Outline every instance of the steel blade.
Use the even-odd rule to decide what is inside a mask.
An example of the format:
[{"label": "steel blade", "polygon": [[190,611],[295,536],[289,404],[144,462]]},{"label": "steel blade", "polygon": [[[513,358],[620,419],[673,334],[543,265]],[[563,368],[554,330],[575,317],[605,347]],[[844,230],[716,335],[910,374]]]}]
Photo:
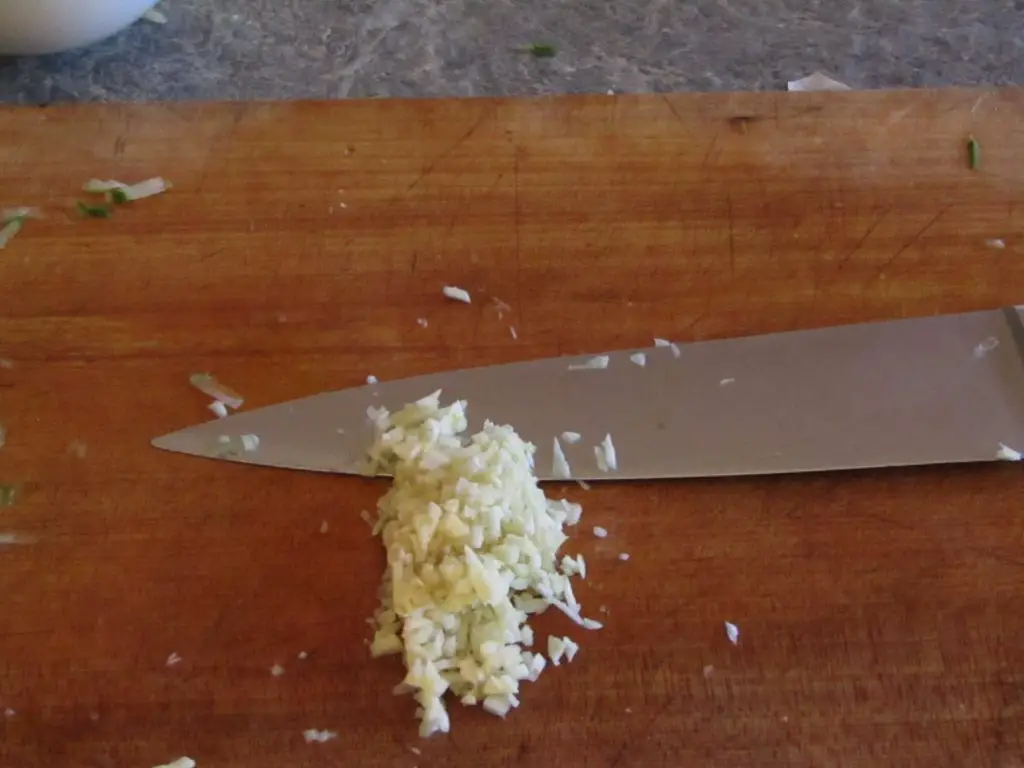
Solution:
[{"label": "steel blade", "polygon": [[[372,433],[366,414],[368,406],[396,409],[440,388],[443,402],[467,399],[471,429],[479,429],[484,419],[509,424],[537,446],[536,466],[541,479],[552,479],[552,439],[567,430],[583,436],[577,444],[561,443],[576,479],[628,479],[765,474],[995,460],[1000,444],[1024,450],[1024,363],[1020,354],[1024,331],[1017,308],[826,328],[608,353],[608,368],[580,369],[592,356],[566,357],[445,372],[321,394],[216,420],[157,438],[152,444],[163,449],[254,464],[327,472],[357,473]],[[610,433],[618,456],[617,470],[600,472],[592,448]],[[245,433],[259,436],[258,450],[225,456],[221,435],[235,441]],[[646,356],[643,367],[630,359],[638,351]]]}]

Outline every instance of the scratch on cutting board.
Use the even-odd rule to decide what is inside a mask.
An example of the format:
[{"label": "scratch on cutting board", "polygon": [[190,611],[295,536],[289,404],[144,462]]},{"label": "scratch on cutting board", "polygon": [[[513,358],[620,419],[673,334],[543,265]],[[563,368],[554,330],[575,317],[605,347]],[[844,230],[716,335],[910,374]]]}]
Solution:
[{"label": "scratch on cutting board", "polygon": [[433,171],[437,165],[454,152],[475,133],[491,113],[492,109],[487,109],[481,113],[479,117],[467,131],[451,146],[435,157],[409,185],[406,191],[411,191]]},{"label": "scratch on cutting board", "polygon": [[979,107],[992,93],[992,91],[989,91],[979,96],[976,100],[970,111],[970,115],[974,116],[976,112]]},{"label": "scratch on cutting board", "polygon": [[947,205],[936,214],[929,222],[910,238],[884,263],[879,268],[868,282],[871,282],[880,278],[891,265],[905,252],[912,246],[928,231],[938,222],[949,209],[952,205]]},{"label": "scratch on cutting board", "polygon": [[840,260],[836,267],[836,273],[841,272],[849,261],[863,246],[867,240],[889,214],[891,209],[886,209],[867,229],[860,239],[856,243]]},{"label": "scratch on cutting board", "polygon": [[662,99],[677,122],[681,125],[686,126],[681,116],[673,104],[669,96],[663,94]]},{"label": "scratch on cutting board", "polygon": [[736,277],[735,258],[734,223],[733,202],[732,204],[731,194],[727,194],[727,206],[729,230],[729,253],[730,275],[734,281]]}]

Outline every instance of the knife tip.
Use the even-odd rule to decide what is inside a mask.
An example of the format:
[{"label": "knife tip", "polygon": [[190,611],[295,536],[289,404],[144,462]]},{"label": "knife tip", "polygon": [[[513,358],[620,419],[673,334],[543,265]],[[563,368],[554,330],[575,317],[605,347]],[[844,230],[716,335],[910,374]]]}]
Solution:
[{"label": "knife tip", "polygon": [[158,449],[174,452],[190,452],[183,447],[182,440],[179,432],[173,432],[153,438],[150,442],[151,446]]}]

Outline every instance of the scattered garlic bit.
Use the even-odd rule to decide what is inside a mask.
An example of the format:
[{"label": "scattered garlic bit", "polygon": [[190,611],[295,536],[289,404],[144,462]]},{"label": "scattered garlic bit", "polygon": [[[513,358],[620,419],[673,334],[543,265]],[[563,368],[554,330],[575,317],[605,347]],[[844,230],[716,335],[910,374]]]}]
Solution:
[{"label": "scattered garlic bit", "polygon": [[988,239],[984,242],[988,247],[996,249],[1005,249],[1005,240],[998,238],[993,238],[992,239]]},{"label": "scattered garlic bit", "polygon": [[518,340],[518,335],[516,330],[514,326],[509,326],[509,330],[510,334],[513,339],[514,340]]},{"label": "scattered garlic bit", "polygon": [[[13,533],[0,533],[0,545],[28,544],[35,543],[36,539],[34,537]],[[9,506],[9,505],[1,503],[0,506]]]},{"label": "scattered garlic bit", "polygon": [[582,508],[580,504],[570,502],[565,499],[561,499],[557,504],[561,505],[561,509],[564,514],[564,525],[573,526],[579,523],[582,515]]},{"label": "scattered garlic bit", "polygon": [[429,323],[427,319],[422,317],[417,319],[417,323],[420,327],[425,328],[427,328]]},{"label": "scattered garlic bit", "polygon": [[7,358],[0,358],[0,369],[10,370],[14,368],[14,362]]},{"label": "scattered garlic bit", "polygon": [[73,439],[68,444],[66,449],[69,454],[79,459],[84,459],[86,456],[88,451],[88,447],[86,443],[78,439]]},{"label": "scattered garlic bit", "polygon": [[318,531],[322,534],[326,534],[329,529],[329,523],[325,518],[322,522]]},{"label": "scattered garlic bit", "polygon": [[17,711],[12,708],[8,707],[4,710],[5,717],[10,718],[15,716]]},{"label": "scattered garlic bit", "polygon": [[671,347],[671,342],[665,339],[661,338],[654,338],[654,344],[656,348]]},{"label": "scattered garlic bit", "polygon": [[455,286],[444,286],[443,290],[443,294],[450,299],[468,304],[471,304],[471,297],[468,291]]},{"label": "scattered garlic bit", "polygon": [[492,303],[497,312],[499,319],[503,319],[505,312],[511,312],[512,307],[497,297],[492,297]]},{"label": "scattered garlic bit", "polygon": [[996,455],[996,458],[1000,460],[1011,461],[1020,461],[1024,458],[1024,454],[1007,446],[1000,442]]},{"label": "scattered garlic bit", "polygon": [[586,579],[586,564],[583,555],[578,555],[574,558],[567,555],[562,558],[561,567],[562,573],[568,576],[578,575],[582,578]]},{"label": "scattered garlic bit", "polygon": [[370,512],[366,510],[362,510],[360,513],[360,518],[373,530],[375,523]]},{"label": "scattered garlic bit", "polygon": [[573,444],[578,443],[581,439],[581,435],[576,432],[566,431],[561,434],[561,440],[568,444]]},{"label": "scattered garlic bit", "polygon": [[576,480],[577,484],[585,491],[589,491],[591,488],[590,484],[584,480]]},{"label": "scattered garlic bit", "polygon": [[621,552],[623,553],[619,553],[618,558],[621,561],[628,561],[630,558],[630,554],[626,552]]},{"label": "scattered garlic bit", "polygon": [[410,746],[409,751],[418,756],[422,754],[422,750],[419,748],[414,746]]},{"label": "scattered garlic bit", "polygon": [[737,645],[739,640],[740,631],[737,625],[727,621],[724,624],[727,637],[733,645]]},{"label": "scattered garlic bit", "polygon": [[390,474],[395,483],[379,501],[377,526],[388,554],[379,608],[374,615],[376,631],[369,650],[374,657],[401,652],[407,672],[400,690],[409,690],[417,702],[421,737],[450,730],[450,721],[442,696],[448,691],[466,706],[481,705],[488,713],[503,717],[517,705],[521,681],[537,679],[546,665],[541,655],[523,649],[535,640],[527,618],[553,606],[578,624],[585,625],[568,576],[558,572],[557,555],[566,538],[562,527],[579,520],[580,505],[546,499],[533,471],[533,448],[509,427],[486,423],[482,431],[468,438],[464,401],[441,408],[439,391],[393,414],[374,419],[378,434],[369,452],[372,471]]},{"label": "scattered garlic bit", "polygon": [[631,362],[641,367],[645,367],[646,363],[646,354],[642,352],[638,352],[631,355],[630,358]]},{"label": "scattered garlic bit", "polygon": [[20,232],[26,220],[30,218],[42,218],[42,212],[38,208],[23,206],[0,210],[0,249],[4,248],[11,239]]},{"label": "scattered garlic bit", "polygon": [[153,767],[155,768],[195,768],[197,764],[193,759],[183,756],[167,764]]},{"label": "scattered garlic bit", "polygon": [[606,538],[608,535],[608,531],[604,527],[598,526],[593,526],[593,532],[594,536],[598,538]]},{"label": "scattered garlic bit", "polygon": [[224,403],[218,400],[214,400],[206,407],[219,418],[225,418],[228,414],[227,408]]},{"label": "scattered garlic bit", "polygon": [[301,651],[297,654],[297,658],[300,660],[304,660],[308,658],[309,653],[305,651]]},{"label": "scattered garlic bit", "polygon": [[558,439],[556,436],[553,441],[552,475],[558,479],[567,479],[571,478],[571,470]]},{"label": "scattered garlic bit", "polygon": [[[135,201],[161,194],[171,188],[172,185],[161,177],[154,177],[132,185],[123,185],[110,188],[104,191],[112,201],[119,203]],[[96,188],[88,191],[101,191]]]},{"label": "scattered garlic bit", "polygon": [[572,662],[579,651],[579,645],[568,637],[563,637],[562,639],[564,655],[566,662]]},{"label": "scattered garlic bit", "polygon": [[982,358],[989,352],[999,346],[999,340],[995,337],[989,337],[974,347],[973,351],[975,358]]},{"label": "scattered garlic bit", "polygon": [[603,628],[603,623],[597,621],[589,618],[583,618],[580,624],[583,628],[590,630],[598,630]]},{"label": "scattered garlic bit", "polygon": [[482,707],[485,711],[499,717],[503,717],[509,712],[512,707],[518,706],[519,702],[518,698],[513,694],[497,694],[486,696],[483,701]]},{"label": "scattered garlic bit", "polygon": [[190,384],[208,396],[223,403],[233,409],[239,409],[244,402],[244,398],[236,392],[218,381],[211,373],[197,373],[190,376]]},{"label": "scattered garlic bit", "polygon": [[97,194],[101,194],[111,192],[116,189],[122,189],[128,185],[122,182],[115,180],[103,180],[94,178],[87,181],[82,188],[84,192]]},{"label": "scattered garlic bit", "polygon": [[182,657],[178,654],[176,652],[172,652],[168,657],[165,663],[166,667],[170,667],[174,666],[182,661]]},{"label": "scattered garlic bit", "polygon": [[275,677],[279,677],[284,675],[285,671],[284,667],[279,664],[274,664],[270,670],[271,675]]},{"label": "scattered garlic bit", "polygon": [[594,447],[595,459],[599,470],[603,472],[613,471],[617,469],[617,458],[615,449],[610,434],[606,434],[605,438],[600,445]]},{"label": "scattered garlic bit", "polygon": [[720,380],[719,385],[723,387],[730,385],[735,382],[735,378],[724,378]]},{"label": "scattered garlic bit", "polygon": [[607,368],[610,360],[609,355],[598,355],[591,358],[581,364],[570,364],[568,370],[599,370]]},{"label": "scattered garlic bit", "polygon": [[36,207],[26,206],[17,206],[0,210],[0,222],[6,223],[15,219],[40,219],[44,218],[41,208]]},{"label": "scattered garlic bit", "polygon": [[565,644],[562,638],[553,636],[549,636],[547,644],[547,652],[553,666],[559,666],[565,651]]},{"label": "scattered garlic bit", "polygon": [[337,738],[337,732],[327,730],[311,729],[307,729],[303,731],[303,736],[306,743],[324,743],[333,739]]},{"label": "scattered garlic bit", "polygon": [[248,453],[256,451],[259,447],[260,441],[258,436],[254,434],[244,434],[239,437],[243,450]]},{"label": "scattered garlic bit", "polygon": [[841,91],[846,91],[851,90],[849,86],[826,75],[816,70],[810,75],[787,82],[787,90],[791,92]]},{"label": "scattered garlic bit", "polygon": [[161,12],[155,8],[151,8],[144,13],[141,18],[147,21],[155,24],[164,25],[168,23],[167,17]]},{"label": "scattered garlic bit", "polygon": [[706,680],[712,677],[715,671],[713,665],[708,664],[703,667],[703,675]]}]

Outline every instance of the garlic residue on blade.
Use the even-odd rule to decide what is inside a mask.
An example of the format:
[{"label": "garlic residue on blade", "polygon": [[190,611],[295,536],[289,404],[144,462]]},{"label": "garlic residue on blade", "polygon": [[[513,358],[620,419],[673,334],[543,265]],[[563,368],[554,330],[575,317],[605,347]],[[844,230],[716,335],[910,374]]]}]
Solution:
[{"label": "garlic residue on blade", "polygon": [[374,532],[380,534],[388,554],[379,607],[374,616],[376,630],[370,649],[373,656],[402,653],[407,673],[399,689],[415,696],[422,737],[451,727],[443,698],[448,691],[465,705],[480,704],[487,711],[501,717],[517,706],[520,681],[537,679],[545,667],[544,655],[525,650],[534,641],[527,617],[553,606],[585,629],[600,629],[601,623],[582,617],[568,574],[558,570],[558,551],[567,538],[562,527],[579,521],[580,505],[546,499],[533,471],[534,447],[520,438],[511,427],[486,423],[480,432],[468,438],[464,401],[441,407],[439,391],[392,414],[376,410],[372,417],[377,435],[369,453],[371,470],[393,476],[393,487],[380,499]]},{"label": "garlic residue on blade", "polygon": [[569,370],[573,371],[584,370],[602,370],[608,367],[610,359],[609,355],[599,355],[590,358],[583,363],[569,365]]},{"label": "garlic residue on blade", "polygon": [[999,346],[999,341],[997,337],[990,336],[978,344],[974,348],[974,356],[979,359],[985,356],[989,352]]},{"label": "garlic residue on blade", "polygon": [[605,472],[617,470],[617,457],[615,448],[610,435],[607,433],[602,443],[594,447],[595,460],[600,471]]},{"label": "garlic residue on blade", "polygon": [[557,437],[553,438],[553,458],[552,475],[557,479],[571,479],[571,469],[566,458],[563,450]]},{"label": "garlic residue on blade", "polygon": [[1024,454],[1000,442],[996,454],[997,460],[1014,461],[1020,461],[1024,458]]}]

